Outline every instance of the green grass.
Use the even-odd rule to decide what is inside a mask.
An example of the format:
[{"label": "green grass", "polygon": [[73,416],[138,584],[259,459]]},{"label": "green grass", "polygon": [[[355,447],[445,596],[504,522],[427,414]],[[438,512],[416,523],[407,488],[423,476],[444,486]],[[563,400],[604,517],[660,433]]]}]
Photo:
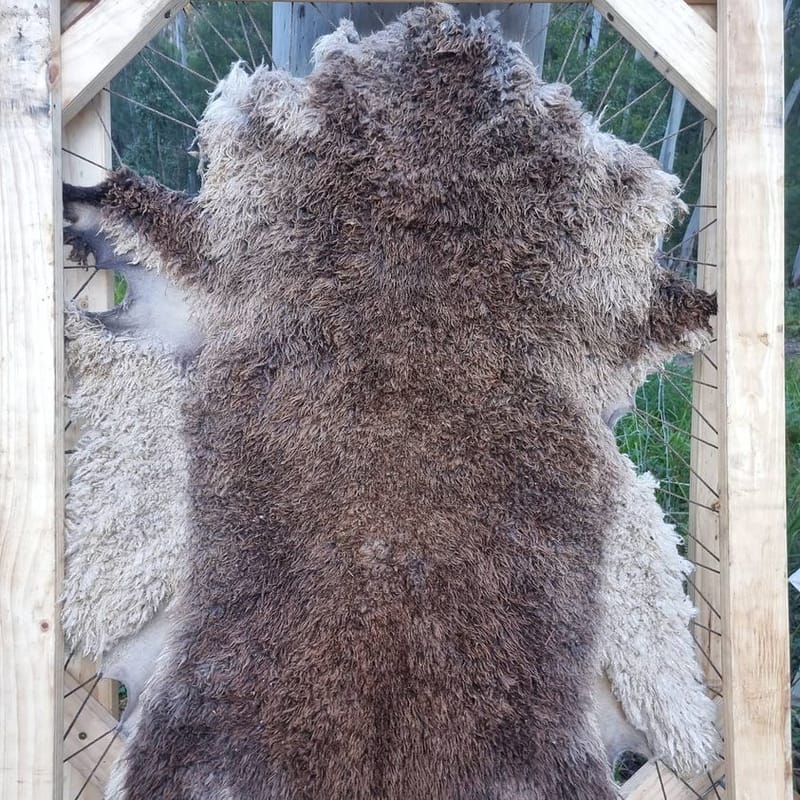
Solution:
[{"label": "green grass", "polygon": [[787,287],[785,295],[785,330],[787,338],[800,338],[800,287],[796,288],[791,288]]},{"label": "green grass", "polygon": [[119,305],[124,298],[127,291],[127,284],[121,272],[114,272],[114,305]]},{"label": "green grass", "polygon": [[637,413],[629,415],[618,423],[617,437],[620,450],[628,455],[641,472],[650,471],[659,482],[658,499],[666,514],[683,536],[687,531],[689,505],[688,499],[691,449],[690,437],[692,384],[691,367],[672,363],[662,374],[653,375],[637,392],[636,401]]}]

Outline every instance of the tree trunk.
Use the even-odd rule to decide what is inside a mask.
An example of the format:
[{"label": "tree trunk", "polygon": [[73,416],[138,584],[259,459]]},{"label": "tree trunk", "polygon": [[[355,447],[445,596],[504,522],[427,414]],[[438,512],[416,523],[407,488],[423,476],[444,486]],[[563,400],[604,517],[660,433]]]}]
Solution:
[{"label": "tree trunk", "polygon": [[791,275],[791,285],[796,286],[800,285],[800,244],[798,247],[793,264],[793,267]]},{"label": "tree trunk", "polygon": [[786,96],[784,110],[784,123],[787,122],[800,93],[800,75],[795,80],[792,86]]},{"label": "tree trunk", "polygon": [[700,209],[699,206],[694,206],[682,240],[678,258],[671,259],[670,268],[683,275],[686,275],[692,272],[690,263],[694,258],[698,237]]},{"label": "tree trunk", "polygon": [[[637,49],[634,54],[633,65],[628,82],[625,105],[626,109],[623,114],[620,138],[626,138],[630,126],[631,110],[631,104],[634,98],[634,93],[636,88],[635,84],[635,80],[638,74],[638,70],[636,66],[642,57],[640,52]],[[598,113],[602,110],[597,109]]]},{"label": "tree trunk", "polygon": [[[185,10],[181,9],[175,16],[173,26],[175,42],[179,63],[184,67],[188,67],[188,47],[186,41],[187,18]],[[199,189],[199,177],[194,159],[186,158],[186,190],[191,194],[195,194]],[[187,131],[184,135],[184,151],[188,153],[192,148],[195,136]]]},{"label": "tree trunk", "polygon": [[179,57],[179,61],[182,66],[186,67],[188,63],[188,49],[186,43],[186,11],[181,8],[176,15],[174,21],[174,28],[175,44]]},{"label": "tree trunk", "polygon": [[670,111],[665,129],[659,157],[659,162],[663,170],[667,172],[673,172],[676,147],[678,137],[677,133],[681,126],[686,103],[686,98],[677,88],[673,88]]},{"label": "tree trunk", "polygon": [[596,50],[599,43],[602,21],[602,15],[597,9],[593,9],[592,15],[586,36],[582,40],[579,46],[579,52],[584,53],[592,53]]},{"label": "tree trunk", "polygon": [[594,62],[601,35],[603,18],[601,13],[595,8],[592,14],[591,23],[589,29],[588,37],[585,41],[585,52],[587,57],[586,88],[586,96],[589,97],[592,91],[594,72]]}]

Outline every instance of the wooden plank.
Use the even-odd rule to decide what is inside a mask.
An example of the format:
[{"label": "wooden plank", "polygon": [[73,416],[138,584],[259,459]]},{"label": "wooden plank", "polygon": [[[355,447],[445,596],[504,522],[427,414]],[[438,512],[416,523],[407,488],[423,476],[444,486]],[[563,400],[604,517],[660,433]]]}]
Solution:
[{"label": "wooden plank", "polygon": [[78,112],[169,20],[173,12],[184,5],[187,0],[102,0],[89,11],[79,18],[64,32],[61,42],[63,114],[65,122],[71,120]]},{"label": "wooden plank", "polygon": [[100,800],[104,800],[103,795],[103,790],[90,781],[85,787],[85,779],[77,769],[71,765],[71,761],[64,764],[64,787],[63,800]]},{"label": "wooden plank", "polygon": [[63,2],[61,9],[61,30],[64,31],[92,8],[100,0],[69,0],[69,2]]},{"label": "wooden plank", "polygon": [[735,800],[791,798],[789,719],[789,651],[786,577],[783,304],[784,264],[783,200],[783,5],[773,0],[719,0],[719,168],[718,185],[721,311],[720,324],[720,371],[723,417],[721,421],[721,520],[724,712],[728,788]]},{"label": "wooden plank", "polygon": [[[62,173],[66,182],[82,186],[89,186],[102,181],[111,165],[111,141],[107,132],[111,123],[111,96],[106,92],[99,92],[64,128]],[[92,693],[92,701],[82,711],[65,744],[65,757],[85,746],[104,731],[97,727],[108,729],[115,724],[119,709],[119,687],[116,681],[102,679]],[[106,758],[93,775],[92,768],[99,759],[109,740],[105,737],[64,763],[64,800],[72,800],[80,794],[81,800],[102,800],[107,772]],[[81,308],[96,311],[110,308],[114,301],[114,278],[111,272],[68,268],[64,275],[64,291],[66,296],[75,300]],[[97,665],[87,659],[74,657],[70,661],[66,678],[67,691],[88,680],[97,672]],[[65,731],[74,716],[86,691],[67,696],[64,709]],[[66,449],[73,447],[80,433],[77,424],[71,423],[64,436]],[[96,708],[97,703],[105,710],[102,714]],[[65,259],[65,266],[75,267]]]},{"label": "wooden plank", "polygon": [[43,800],[61,795],[61,748],[63,655],[57,602],[60,592],[59,557],[62,547],[63,503],[62,394],[62,273],[61,269],[59,35],[58,5],[31,0],[17,0],[0,8],[0,170],[0,395],[0,709],[0,796],[5,800]]},{"label": "wooden plank", "polygon": [[[103,180],[112,164],[112,150],[109,136],[110,126],[110,97],[107,92],[100,92],[65,126],[63,134],[63,178],[66,182],[78,185],[91,186]],[[94,270],[82,269],[67,269],[65,275],[65,295],[76,300],[83,310],[104,310],[113,306],[113,274],[105,270],[92,274]]]},{"label": "wooden plank", "polygon": [[[105,92],[101,92],[66,125],[63,134],[63,162],[62,169],[64,181],[78,185],[92,185],[102,181],[112,163],[112,149],[108,131],[110,127],[110,96]],[[113,305],[114,287],[113,274],[107,270],[78,269],[65,258],[66,266],[64,281],[66,297],[74,299],[83,310],[105,310]],[[102,679],[92,694],[114,716],[118,711],[118,684],[114,681]],[[70,659],[69,672],[79,682],[83,682],[97,671],[97,665],[87,659],[77,658]],[[80,433],[78,425],[72,421],[65,433],[65,446],[67,450],[73,447]],[[69,796],[65,790],[65,798]]]},{"label": "wooden plank", "polygon": [[716,85],[716,32],[701,16],[682,0],[594,0],[594,5],[623,36],[674,85],[678,88],[703,115],[712,120],[716,117],[717,94]]},{"label": "wooden plank", "polygon": [[696,800],[700,797],[718,800],[725,800],[726,796],[724,785],[724,768],[721,764],[709,775],[698,776],[687,780],[682,779],[660,762],[650,761],[640,769],[619,789],[622,800]]},{"label": "wooden plank", "polygon": [[[700,650],[700,661],[709,687],[717,694],[722,692],[722,641],[719,526],[719,459],[720,395],[718,388],[718,343],[714,342],[694,358],[691,457],[689,528],[692,535],[687,544],[689,558],[697,564],[692,580],[694,602],[698,610],[694,635]],[[704,151],[702,163],[697,252],[697,285],[709,292],[717,291],[718,277],[717,259],[718,253],[716,217],[717,179],[717,138],[714,125],[706,120],[703,132]]]},{"label": "wooden plank", "polygon": [[73,680],[83,684],[90,680],[93,687],[92,696],[115,719],[119,719],[119,683],[104,677],[95,683],[94,679],[98,671],[98,664],[87,658],[72,657],[66,674]]},{"label": "wooden plank", "polygon": [[693,10],[697,12],[716,32],[717,28],[717,8],[716,4],[707,4],[693,5]]},{"label": "wooden plank", "polygon": [[[108,782],[113,764],[122,751],[123,741],[116,732],[117,720],[93,697],[87,697],[87,691],[71,676],[67,674],[65,678],[64,721],[64,756],[66,762],[83,780],[80,785],[88,778],[91,786],[102,793]],[[77,780],[71,776],[73,783]]]}]

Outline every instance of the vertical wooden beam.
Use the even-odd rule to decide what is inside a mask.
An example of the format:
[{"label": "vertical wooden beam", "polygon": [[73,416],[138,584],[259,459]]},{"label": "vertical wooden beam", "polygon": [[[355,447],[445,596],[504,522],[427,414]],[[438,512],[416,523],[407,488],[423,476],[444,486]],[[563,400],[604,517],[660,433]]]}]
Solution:
[{"label": "vertical wooden beam", "polygon": [[[112,150],[109,136],[110,126],[110,94],[101,91],[64,127],[62,168],[64,181],[78,185],[93,185],[103,180],[112,162]],[[113,274],[108,270],[76,269],[74,264],[68,264],[64,279],[64,290],[66,298],[73,299],[84,310],[104,310],[112,307],[114,293]],[[72,800],[84,785],[92,770],[91,756],[96,755],[97,749],[93,747],[64,763],[64,800]],[[80,724],[73,724],[76,709],[71,695],[65,703],[64,728],[71,728],[71,738],[66,741],[65,752],[74,752],[80,749],[80,742],[75,738],[82,730],[87,707],[78,705],[81,715]],[[92,696],[114,717],[118,712],[118,683],[104,678],[96,686]],[[70,661],[66,679],[84,683],[97,672],[97,665],[93,661],[75,656]],[[80,795],[87,800],[101,800],[103,791],[99,783],[103,772],[98,769]],[[74,446],[80,432],[77,424],[72,421],[65,433],[65,447],[67,451]],[[107,743],[104,738],[99,744],[101,748]]]},{"label": "vertical wooden beam", "polygon": [[785,509],[783,300],[784,267],[783,202],[783,6],[774,0],[720,0],[718,7],[719,143],[719,221],[721,313],[720,321],[721,435],[721,514],[724,710],[728,788],[737,800],[777,800],[792,797],[789,734],[789,684]]},{"label": "vertical wooden beam", "polygon": [[313,45],[319,37],[329,34],[341,19],[349,18],[362,36],[382,28],[408,9],[408,5],[404,3],[384,3],[377,9],[366,3],[342,3],[330,2],[321,8],[311,2],[273,2],[272,32],[272,54],[275,66],[298,76],[308,75],[312,69],[311,54]]},{"label": "vertical wooden beam", "polygon": [[[693,633],[701,651],[699,658],[709,687],[716,693],[722,693],[722,643],[719,524],[719,430],[720,424],[718,378],[718,342],[714,342],[694,358],[691,458],[689,526],[692,538],[688,541],[689,556],[697,566],[692,579],[694,603],[699,611]],[[697,285],[711,293],[718,290],[718,229],[715,223],[717,216],[717,157],[718,139],[714,125],[707,121],[704,125],[701,182],[698,213]]]},{"label": "vertical wooden beam", "polygon": [[[100,182],[105,178],[112,163],[112,150],[109,136],[110,128],[110,95],[106,92],[100,92],[63,128],[63,181],[77,185],[90,186]],[[90,269],[69,269],[65,275],[65,296],[69,299],[74,299],[82,309],[105,310],[113,306],[113,274],[107,270],[100,271],[93,275]]]},{"label": "vertical wooden beam", "polygon": [[0,709],[0,796],[5,800],[45,800],[60,796],[63,666],[59,614],[61,533],[63,516],[62,309],[60,162],[59,3],[36,0],[11,0],[0,8],[0,194]]}]

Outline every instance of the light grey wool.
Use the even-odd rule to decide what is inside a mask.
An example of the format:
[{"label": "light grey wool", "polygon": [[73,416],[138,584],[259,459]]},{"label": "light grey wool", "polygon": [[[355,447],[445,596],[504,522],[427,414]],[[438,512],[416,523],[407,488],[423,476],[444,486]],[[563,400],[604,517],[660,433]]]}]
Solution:
[{"label": "light grey wool", "polygon": [[604,583],[600,592],[605,611],[598,640],[599,661],[630,725],[644,734],[651,753],[683,775],[697,774],[711,767],[718,759],[722,744],[715,726],[716,706],[707,694],[690,626],[697,613],[683,586],[693,566],[677,552],[680,539],[673,526],[664,519],[664,513],[656,498],[657,481],[648,473],[636,476],[633,464],[629,463],[631,478],[621,499],[619,524],[610,528],[602,574]]},{"label": "light grey wool", "polygon": [[93,658],[103,658],[118,642],[138,632],[173,595],[186,562],[188,461],[182,429],[182,405],[191,382],[189,374],[168,352],[128,337],[112,335],[93,320],[69,308],[65,320],[67,370],[70,383],[67,407],[71,420],[82,429],[73,453],[68,458],[69,487],[66,503],[63,627],[70,646]]}]

